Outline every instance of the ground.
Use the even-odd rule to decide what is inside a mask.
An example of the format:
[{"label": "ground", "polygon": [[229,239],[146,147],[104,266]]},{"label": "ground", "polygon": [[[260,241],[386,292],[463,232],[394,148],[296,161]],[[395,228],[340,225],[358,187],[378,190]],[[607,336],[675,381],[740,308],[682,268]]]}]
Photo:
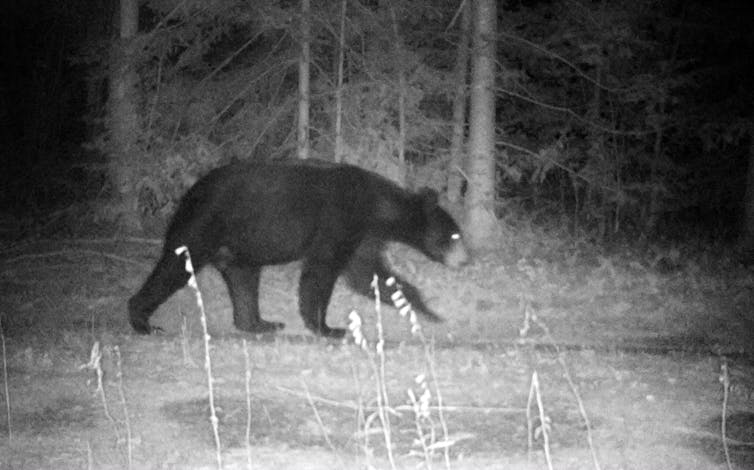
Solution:
[{"label": "ground", "polygon": [[[223,468],[287,469],[416,468],[546,468],[545,447],[555,469],[726,469],[725,442],[732,468],[754,468],[754,275],[716,250],[654,245],[609,251],[535,235],[514,235],[509,246],[459,271],[450,271],[403,247],[391,247],[389,256],[395,266],[418,286],[447,322],[422,328],[426,343],[411,334],[409,322],[385,306],[381,311],[385,339],[384,368],[375,348],[377,315],[374,305],[338,284],[329,313],[331,324],[346,326],[351,309],[361,313],[368,349],[315,338],[305,330],[296,309],[297,264],[265,269],[261,289],[263,317],[287,323],[284,335],[255,338],[233,329],[230,303],[219,275],[209,268],[198,277],[209,319],[213,394]],[[186,288],[159,309],[151,321],[166,330],[162,336],[141,337],[130,333],[124,303],[140,285],[159,253],[160,240],[92,238],[8,243],[0,253],[0,313],[3,322],[4,370],[8,374],[0,390],[0,470],[27,468],[129,468],[172,468],[217,468],[217,449],[211,424],[204,345],[194,294]],[[379,417],[378,389],[387,393],[393,461],[389,461]],[[418,398],[428,389],[427,408],[412,409],[408,389]],[[102,391],[98,391],[97,363],[91,359],[95,344],[101,353]],[[537,379],[542,416],[535,394],[526,418],[533,378]],[[430,449],[422,449],[416,424]],[[528,444],[527,424],[531,424],[532,444]]]}]

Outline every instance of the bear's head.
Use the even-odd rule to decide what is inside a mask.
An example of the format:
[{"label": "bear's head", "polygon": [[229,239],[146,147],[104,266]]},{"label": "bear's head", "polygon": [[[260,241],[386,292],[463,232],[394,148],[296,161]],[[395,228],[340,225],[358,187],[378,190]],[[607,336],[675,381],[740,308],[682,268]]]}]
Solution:
[{"label": "bear's head", "polygon": [[464,242],[460,228],[449,214],[438,204],[438,193],[430,189],[423,189],[416,196],[420,198],[424,223],[422,228],[420,249],[431,259],[444,264],[452,268],[458,268],[470,262],[470,254]]}]

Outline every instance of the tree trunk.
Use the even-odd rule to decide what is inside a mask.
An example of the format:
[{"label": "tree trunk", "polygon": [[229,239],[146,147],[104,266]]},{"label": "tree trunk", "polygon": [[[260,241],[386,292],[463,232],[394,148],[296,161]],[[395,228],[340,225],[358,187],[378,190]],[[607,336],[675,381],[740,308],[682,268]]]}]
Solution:
[{"label": "tree trunk", "polygon": [[471,4],[469,0],[464,0],[461,18],[455,75],[456,85],[456,91],[453,104],[453,124],[450,151],[450,164],[448,169],[447,194],[448,200],[452,203],[459,203],[462,199],[462,187],[464,175],[464,166],[465,155],[464,148],[465,126],[467,111],[467,85],[469,53],[471,11]]},{"label": "tree trunk", "polygon": [[744,221],[742,231],[741,244],[745,250],[748,263],[754,263],[754,123],[752,123],[749,132],[749,152],[747,176],[745,197],[744,202]]},{"label": "tree trunk", "polygon": [[344,61],[345,39],[345,26],[346,8],[347,4],[346,0],[342,0],[340,26],[338,50],[337,78],[338,80],[336,91],[336,95],[335,150],[334,160],[339,163],[342,161],[344,152],[344,145],[342,131],[342,115],[343,109],[342,102],[344,75]]},{"label": "tree trunk", "polygon": [[468,187],[465,198],[465,225],[466,237],[472,249],[481,250],[493,248],[498,239],[500,228],[494,213],[495,193],[495,102],[494,88],[495,78],[496,5],[495,0],[476,0],[474,11],[474,26],[472,67],[469,150],[468,163]]},{"label": "tree trunk", "polygon": [[120,216],[120,225],[127,231],[140,231],[141,227],[138,211],[138,197],[136,185],[138,163],[134,159],[136,144],[139,132],[139,123],[137,107],[137,92],[136,88],[138,77],[133,63],[134,41],[138,32],[138,0],[120,0],[120,9],[116,12],[119,37],[112,49],[109,88],[109,109],[113,147],[110,157],[110,174],[114,188],[113,200],[115,212]]},{"label": "tree trunk", "polygon": [[397,57],[396,65],[398,74],[398,103],[399,125],[398,158],[402,170],[406,170],[405,157],[406,129],[405,106],[405,100],[407,92],[407,86],[404,68],[404,49],[399,31],[398,23],[394,8],[389,5],[392,21],[393,31],[395,43],[395,50]]},{"label": "tree trunk", "polygon": [[297,154],[299,159],[308,159],[310,146],[309,139],[309,119],[310,95],[310,0],[301,0],[301,56],[299,62],[299,97],[298,120],[297,145]]}]

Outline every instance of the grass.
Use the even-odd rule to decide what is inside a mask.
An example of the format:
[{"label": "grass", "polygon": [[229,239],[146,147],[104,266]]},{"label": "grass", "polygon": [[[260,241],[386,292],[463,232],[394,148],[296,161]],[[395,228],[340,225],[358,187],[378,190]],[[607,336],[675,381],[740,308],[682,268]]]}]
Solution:
[{"label": "grass", "polygon": [[[176,341],[172,367],[160,381],[194,383],[194,357],[201,348],[205,359],[203,395],[209,408],[215,465],[219,468],[239,468],[235,449],[243,449],[243,467],[270,468],[270,457],[264,453],[265,439],[287,442],[294,448],[320,444],[336,457],[332,468],[354,468],[353,441],[358,441],[357,466],[380,468],[469,468],[464,456],[480,448],[490,449],[499,437],[488,425],[501,426],[518,419],[528,427],[521,442],[497,449],[500,460],[521,451],[532,459],[526,468],[569,468],[560,457],[581,443],[589,456],[581,468],[612,467],[616,461],[609,453],[615,441],[604,431],[622,415],[595,406],[595,387],[607,379],[616,385],[608,391],[638,400],[635,412],[650,415],[663,407],[685,410],[686,404],[672,394],[675,388],[654,383],[675,367],[673,360],[605,354],[575,353],[561,349],[544,321],[552,319],[524,294],[521,298],[523,342],[504,351],[435,351],[434,338],[426,334],[397,288],[393,302],[405,319],[403,328],[412,333],[406,346],[388,344],[381,324],[400,322],[376,303],[376,338],[367,338],[352,327],[352,339],[359,347],[321,343],[299,345],[280,338],[271,346],[261,342],[249,348],[245,339],[223,338],[211,341],[205,327],[201,343],[184,328],[179,345]],[[134,417],[133,406],[143,406],[142,376],[154,368],[140,348],[169,349],[173,343],[154,338],[104,335],[93,343],[87,368],[95,373],[97,413],[116,442],[113,454],[119,468],[137,468],[146,461],[151,465],[163,464],[167,458],[149,454],[146,428],[160,424],[152,414],[148,421]],[[29,437],[29,420],[21,413],[30,406],[21,391],[25,384],[18,361],[29,364],[29,375],[51,373],[34,361],[22,362],[26,351],[11,339],[10,369],[0,323],[8,445]],[[694,401],[714,401],[718,426],[716,431],[722,464],[733,469],[742,449],[731,432],[729,416],[748,408],[736,399],[727,361],[723,362],[719,374],[721,388]],[[584,289],[594,289],[594,298],[603,297],[612,284],[625,289],[623,266],[603,259],[598,270],[585,277]],[[96,469],[109,451],[95,440],[84,439],[74,446],[81,455],[81,465]],[[312,443],[294,432],[308,419],[295,414],[310,416],[320,438]],[[525,273],[534,284],[547,281],[548,269],[531,264]],[[182,430],[198,425],[206,408],[190,409]],[[615,379],[600,378],[633,361],[651,371],[615,372]],[[700,384],[717,372],[696,372],[691,391],[709,390]],[[352,385],[345,393],[333,368],[342,369]],[[690,386],[693,372],[684,371],[673,379]],[[289,442],[283,429],[275,435],[275,426],[284,426],[290,418]],[[237,406],[227,398],[235,393],[244,396]],[[544,353],[535,347],[534,341],[551,345]],[[714,359],[690,359],[690,364],[703,365]],[[448,371],[471,383],[457,384]],[[485,389],[484,399],[474,398],[479,389]],[[32,353],[42,347],[30,342]],[[216,371],[208,359],[220,362]],[[242,381],[233,381],[231,368]],[[667,402],[660,405],[644,397]],[[252,377],[252,363],[259,367]],[[344,365],[326,362],[345,360]],[[354,430],[344,431],[345,423]],[[511,410],[500,411],[511,403]]]},{"label": "grass", "polygon": [[[316,438],[308,444],[296,430],[298,425],[289,428],[281,418],[299,416],[295,421],[305,423],[307,409],[322,444],[335,458],[332,468],[462,468],[469,468],[461,456],[480,445],[463,445],[455,436],[475,426],[475,416],[488,418],[477,421],[479,429],[466,439],[479,440],[494,439],[484,424],[520,420],[530,428],[519,450],[525,453],[528,439],[532,450],[530,468],[539,468],[540,461],[549,468],[567,468],[557,457],[571,447],[563,433],[568,408],[579,408],[572,396],[568,405],[566,394],[570,388],[565,380],[561,388],[554,380],[563,375],[562,366],[553,354],[542,355],[523,346],[517,361],[513,355],[506,361],[524,366],[530,378],[528,399],[525,386],[514,385],[512,369],[502,375],[508,383],[508,394],[518,387],[520,394],[509,395],[512,403],[521,403],[520,412],[496,415],[497,411],[477,405],[468,391],[452,390],[450,407],[439,406],[431,377],[420,368],[424,354],[419,346],[384,348],[385,377],[381,380],[391,399],[382,411],[390,416],[394,463],[389,463],[376,395],[378,388],[373,368],[367,361],[379,361],[374,342],[369,347],[375,356],[371,360],[365,351],[351,346],[335,346],[335,351],[327,351],[323,344],[290,344],[286,340],[244,348],[241,339],[225,338],[211,348],[213,354],[221,354],[223,364],[211,380],[220,386],[219,432],[224,438],[222,451],[224,468],[239,468],[236,449],[243,453],[245,468],[271,468],[263,449],[264,435],[272,435],[268,427],[283,427],[274,437],[295,446],[316,443]],[[148,428],[155,424],[143,418],[127,422],[125,417],[134,415],[128,408],[145,402],[138,392],[138,374],[157,366],[140,367],[138,363],[171,345],[174,365],[182,364],[180,344],[147,338],[148,344],[118,348],[126,361],[119,366],[115,346],[96,344],[90,361],[99,414],[109,426],[121,468],[128,468],[128,450],[133,448],[133,468],[142,468],[146,460],[159,466],[161,457],[150,456]],[[184,427],[204,429],[200,434],[209,438],[212,431],[202,416],[207,408],[207,382],[204,378],[203,406],[187,408]],[[459,352],[457,359],[477,363],[474,374],[462,372],[460,381],[468,381],[471,376],[499,376],[501,367],[495,363],[479,364],[473,352]],[[196,392],[201,387],[200,370],[179,367],[174,376],[159,375],[166,386],[175,381],[194,383]],[[96,469],[106,455],[101,443],[90,446],[86,439],[82,443],[82,464]],[[290,369],[290,383],[304,391],[299,395],[286,392],[274,386],[271,378],[279,376],[281,367]],[[581,370],[593,360],[593,356],[561,352],[568,367]],[[356,450],[346,441],[349,413],[353,424],[352,436],[358,436],[369,445],[361,447],[361,458],[354,460]],[[359,368],[358,379],[361,383],[350,388],[350,399],[340,383],[332,382],[339,377],[347,381],[349,368]],[[312,365],[329,356],[342,360],[352,360],[353,364],[341,363],[336,375],[328,364]],[[463,369],[462,364],[447,364],[448,351],[444,351],[435,365],[445,371]],[[445,440],[437,417],[440,409],[444,412],[449,435]],[[717,432],[721,443],[727,442],[724,420]],[[585,426],[568,427],[584,440]],[[201,447],[209,454],[213,438],[203,439]],[[525,366],[533,364],[523,357],[530,353],[537,357],[533,370]],[[500,455],[516,455],[515,447],[499,449]],[[607,372],[622,361],[618,356],[604,367]],[[729,397],[726,392],[720,416],[726,416]],[[14,414],[19,423],[25,421],[18,411],[26,406],[17,405]],[[195,338],[192,350],[195,355],[204,347]],[[244,397],[236,406],[230,398],[234,393]],[[260,415],[262,406],[270,406],[269,418]],[[252,376],[251,363],[263,369]],[[441,390],[453,383],[439,379]],[[598,421],[603,431],[606,423],[604,413]],[[154,414],[139,408],[141,414],[155,419]],[[603,447],[604,432],[594,440]],[[228,379],[234,368],[239,381]],[[590,401],[583,398],[583,407],[588,411]],[[313,356],[297,363],[295,357]],[[583,383],[586,379],[583,373],[575,383]],[[447,447],[449,456],[446,462],[443,453]],[[380,432],[381,439],[374,440],[375,432]],[[128,372],[138,366],[142,372]],[[481,385],[485,381],[475,379],[473,383]],[[28,430],[21,429],[21,436],[28,435]],[[525,408],[534,411],[525,417]],[[274,404],[268,398],[277,394]]]},{"label": "grass", "polygon": [[[422,391],[418,396],[411,387],[406,390],[414,416],[416,435],[414,442],[420,449],[419,455],[423,458],[425,468],[432,469],[436,449],[442,449],[446,469],[450,470],[451,466],[449,449],[453,444],[449,437],[448,428],[443,409],[442,396],[436,372],[431,344],[424,335],[416,313],[408,301],[393,277],[386,281],[386,285],[394,288],[391,299],[401,316],[408,319],[412,336],[420,340],[424,351],[426,371],[416,376],[416,384]],[[361,319],[355,311],[351,312],[349,329],[355,342],[366,354],[374,373],[377,409],[374,413],[363,420],[363,436],[370,436],[370,427],[375,417],[379,418],[386,453],[391,468],[396,469],[393,440],[393,430],[389,416],[400,414],[390,404],[386,378],[386,355],[380,292],[378,279],[375,274],[372,284],[375,297],[375,310],[377,317],[377,343],[371,346],[361,332]],[[194,291],[202,325],[209,408],[216,453],[216,465],[219,470],[224,469],[219,429],[219,423],[215,403],[214,381],[210,351],[210,337],[207,326],[207,317],[200,289],[198,285],[188,249],[184,246],[176,250],[176,256],[186,255],[186,271],[191,275],[187,285]],[[123,386],[120,349],[114,346],[117,362],[117,379],[127,434],[128,468],[132,467],[131,429]],[[101,396],[105,414],[113,424],[117,436],[119,428],[109,412],[102,382],[101,356],[98,349],[99,343],[95,343],[90,363],[85,366],[96,370],[98,379],[98,390]],[[250,373],[247,345],[244,339],[243,344],[246,374],[247,423],[246,434],[247,466],[251,468],[252,457],[250,444],[251,400],[249,389]],[[302,380],[307,399],[329,448],[338,456],[337,450],[328,436],[325,426],[304,380]],[[182,325],[182,350],[185,364],[191,364],[187,352],[186,321],[184,317]],[[437,430],[432,415],[433,388],[437,403],[435,408],[442,433],[443,441],[437,441]],[[373,452],[367,439],[364,446],[365,456],[368,460]]]}]

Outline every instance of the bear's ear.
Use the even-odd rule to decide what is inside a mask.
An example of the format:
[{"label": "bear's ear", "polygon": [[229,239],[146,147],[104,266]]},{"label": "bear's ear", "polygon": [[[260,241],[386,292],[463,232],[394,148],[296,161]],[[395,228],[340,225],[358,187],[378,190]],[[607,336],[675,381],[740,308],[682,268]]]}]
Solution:
[{"label": "bear's ear", "polygon": [[417,194],[422,200],[425,208],[431,208],[437,205],[438,201],[439,195],[437,191],[433,189],[425,187],[419,190]]}]

